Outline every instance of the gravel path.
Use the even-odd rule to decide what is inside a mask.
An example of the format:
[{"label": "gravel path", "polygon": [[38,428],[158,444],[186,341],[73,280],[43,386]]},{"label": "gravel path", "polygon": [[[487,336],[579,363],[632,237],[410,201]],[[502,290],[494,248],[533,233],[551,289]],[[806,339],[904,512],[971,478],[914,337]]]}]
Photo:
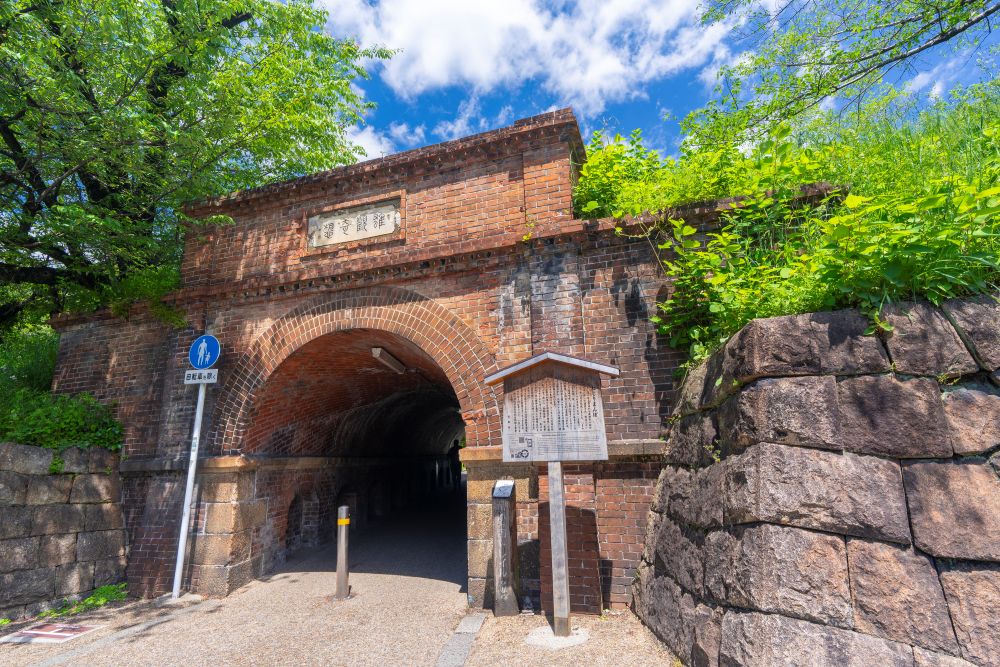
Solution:
[{"label": "gravel path", "polygon": [[547,625],[546,617],[526,615],[501,618],[488,617],[475,642],[466,665],[478,667],[506,667],[526,665],[543,665],[547,667],[575,667],[612,665],[616,667],[648,667],[661,666],[672,667],[681,664],[667,648],[645,627],[630,610],[606,612],[603,617],[575,615],[570,619],[574,628],[582,628],[589,633],[589,640],[580,645],[556,650],[526,645],[524,639],[532,630]]},{"label": "gravel path", "polygon": [[[147,603],[73,618],[75,624],[107,624],[103,629],[61,645],[0,645],[0,665],[68,664],[94,666],[182,665],[186,667],[244,665],[432,665],[468,608],[465,587],[465,513],[463,504],[448,503],[429,514],[385,520],[352,539],[351,567],[352,600],[333,602],[336,550],[331,546],[295,557],[267,580],[254,582],[222,600],[210,600],[177,613],[177,608],[156,608]],[[107,639],[126,628],[157,619],[163,622],[119,638]]]},{"label": "gravel path", "polygon": [[[465,586],[465,506],[458,497],[433,507],[428,513],[385,520],[351,538],[351,600],[334,602],[336,550],[333,546],[302,552],[266,580],[254,582],[222,600],[204,600],[191,596],[167,607],[144,601],[73,617],[69,622],[85,625],[103,625],[101,629],[61,645],[28,645],[0,644],[0,664],[5,667],[73,665],[86,667],[296,665],[362,666],[435,665],[468,609]],[[630,612],[615,612],[602,617],[573,616],[574,625],[587,629],[591,638],[582,645],[555,651],[524,644],[529,631],[547,624],[543,616],[522,616],[498,619],[488,616],[473,644],[471,635],[460,637],[465,647],[472,643],[466,666],[568,665],[674,666],[674,658]]]}]

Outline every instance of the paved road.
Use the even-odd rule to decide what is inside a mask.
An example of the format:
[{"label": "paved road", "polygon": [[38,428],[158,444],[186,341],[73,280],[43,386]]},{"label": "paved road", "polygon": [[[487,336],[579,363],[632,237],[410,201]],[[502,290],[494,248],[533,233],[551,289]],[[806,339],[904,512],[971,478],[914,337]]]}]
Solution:
[{"label": "paved road", "polygon": [[461,498],[421,515],[401,516],[373,525],[352,540],[351,582],[355,597],[348,601],[333,602],[336,554],[333,546],[307,552],[293,559],[265,581],[254,582],[223,600],[211,600],[178,610],[140,605],[75,621],[109,624],[96,632],[58,646],[0,644],[0,665],[81,665],[94,666],[183,665],[187,667],[237,665],[433,665],[467,609],[465,582],[465,510]]}]

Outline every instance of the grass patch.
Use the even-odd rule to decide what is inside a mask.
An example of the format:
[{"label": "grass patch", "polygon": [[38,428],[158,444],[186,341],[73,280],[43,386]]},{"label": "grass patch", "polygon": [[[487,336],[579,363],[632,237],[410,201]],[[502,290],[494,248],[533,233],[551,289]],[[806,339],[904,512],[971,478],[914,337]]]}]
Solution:
[{"label": "grass patch", "polygon": [[102,586],[94,590],[90,596],[76,603],[68,603],[60,608],[44,612],[38,616],[41,618],[60,618],[98,609],[112,602],[121,601],[127,599],[126,583]]}]

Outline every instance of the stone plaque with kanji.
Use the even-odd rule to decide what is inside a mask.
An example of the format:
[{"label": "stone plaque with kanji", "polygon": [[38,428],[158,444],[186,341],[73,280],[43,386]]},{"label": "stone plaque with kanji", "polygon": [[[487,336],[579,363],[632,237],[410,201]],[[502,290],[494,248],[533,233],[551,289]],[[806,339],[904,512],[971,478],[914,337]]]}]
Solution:
[{"label": "stone plaque with kanji", "polygon": [[608,456],[600,373],[618,375],[615,368],[547,352],[488,377],[486,382],[503,380],[504,391],[503,426],[503,461],[508,462],[585,461],[607,460]]},{"label": "stone plaque with kanji", "polygon": [[308,219],[308,244],[310,248],[317,248],[362,240],[395,233],[399,230],[400,224],[399,199],[370,205],[332,211],[315,215]]}]

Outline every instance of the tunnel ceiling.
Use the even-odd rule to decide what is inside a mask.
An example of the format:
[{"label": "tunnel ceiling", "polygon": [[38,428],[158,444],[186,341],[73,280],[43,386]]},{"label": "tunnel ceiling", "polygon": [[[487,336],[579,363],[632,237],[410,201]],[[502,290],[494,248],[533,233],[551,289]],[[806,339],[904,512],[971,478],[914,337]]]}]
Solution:
[{"label": "tunnel ceiling", "polygon": [[[464,432],[457,399],[445,374],[430,357],[412,342],[388,332],[355,329],[322,336],[299,348],[274,371],[257,395],[243,453],[268,456],[417,456],[443,453]],[[401,374],[385,366],[372,355],[372,347],[381,347],[402,363],[407,369]]]}]

